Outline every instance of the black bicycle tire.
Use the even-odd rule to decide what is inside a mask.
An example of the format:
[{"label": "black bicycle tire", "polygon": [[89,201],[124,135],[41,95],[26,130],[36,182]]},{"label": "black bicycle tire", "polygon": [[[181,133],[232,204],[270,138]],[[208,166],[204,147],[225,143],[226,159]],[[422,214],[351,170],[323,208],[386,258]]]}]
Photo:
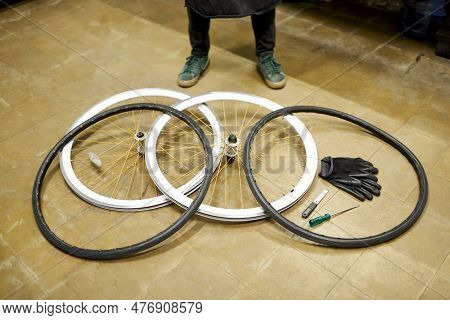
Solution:
[{"label": "black bicycle tire", "polygon": [[[122,258],[147,250],[159,244],[174,234],[184,226],[195,213],[206,195],[212,177],[213,167],[213,159],[211,146],[208,139],[198,124],[187,115],[182,112],[167,106],[149,103],[141,104],[131,104],[110,109],[96,115],[74,128],[60,139],[49,152],[43,161],[39,169],[33,186],[32,197],[32,203],[35,220],[41,232],[47,240],[54,246],[60,250],[70,255],[80,258],[94,260],[108,260]],[[200,139],[206,154],[206,164],[204,174],[204,179],[196,197],[191,204],[177,220],[166,229],[155,235],[145,240],[128,246],[111,249],[100,250],[81,248],[70,244],[59,238],[51,229],[47,224],[44,216],[41,210],[40,198],[42,185],[46,174],[52,162],[59,153],[64,147],[68,143],[79,133],[105,118],[126,112],[134,111],[137,110],[153,110],[174,116],[186,123],[193,129]]]},{"label": "black bicycle tire", "polygon": [[[311,106],[294,106],[274,111],[261,118],[251,129],[248,135],[244,148],[243,158],[245,174],[250,188],[258,203],[263,207],[267,214],[283,227],[293,233],[308,240],[327,246],[339,248],[359,248],[377,245],[391,240],[401,235],[413,226],[422,214],[427,202],[428,196],[428,183],[426,173],[422,165],[416,156],[405,145],[389,134],[366,121],[346,113],[328,108]],[[410,163],[415,171],[419,181],[419,196],[415,207],[409,216],[396,226],[389,230],[372,236],[357,238],[341,238],[322,235],[303,228],[284,217],[280,212],[273,208],[264,196],[257,185],[252,173],[250,161],[251,146],[256,135],[263,126],[275,118],[289,115],[294,113],[313,113],[325,115],[338,118],[353,123],[367,130],[375,136],[384,141],[399,151]]]}]

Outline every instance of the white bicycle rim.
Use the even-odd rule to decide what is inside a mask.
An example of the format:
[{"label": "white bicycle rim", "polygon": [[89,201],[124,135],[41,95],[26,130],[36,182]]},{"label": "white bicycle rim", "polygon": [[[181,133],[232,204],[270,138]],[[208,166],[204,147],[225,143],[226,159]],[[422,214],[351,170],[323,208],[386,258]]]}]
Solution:
[{"label": "white bicycle rim", "polygon": [[[306,153],[306,161],[304,173],[301,178],[295,186],[289,193],[277,200],[271,203],[274,208],[279,211],[283,211],[289,208],[293,205],[304,195],[311,185],[315,177],[318,162],[317,147],[311,134],[304,124],[295,116],[289,115],[284,118],[294,129],[303,143]],[[169,182],[162,172],[158,164],[156,153],[157,140],[162,130],[170,118],[169,116],[161,116],[154,124],[149,133],[146,141],[145,154],[147,169],[153,181],[162,192],[181,207],[186,208],[191,204],[192,200]],[[227,92],[213,92],[198,96],[179,102],[175,107],[181,110],[197,105],[205,104],[215,101],[241,101],[261,106],[271,111],[277,110],[282,108],[282,106],[264,98],[241,93]],[[205,217],[217,220],[228,221],[250,221],[262,219],[267,217],[261,207],[238,209],[223,208],[202,204],[198,210],[198,214]],[[202,179],[203,175],[203,170],[196,177],[196,179]],[[219,153],[214,153],[216,158]],[[220,138],[223,139],[221,134]]]},{"label": "white bicycle rim", "polygon": [[[152,209],[161,207],[170,204],[171,200],[165,195],[160,195],[153,198],[130,200],[110,198],[97,193],[90,189],[79,180],[74,171],[71,160],[71,154],[73,143],[71,140],[63,149],[60,155],[60,168],[65,180],[73,192],[75,192],[79,197],[92,204],[99,207],[121,211],[135,211]],[[110,97],[96,104],[74,122],[70,128],[69,131],[93,116],[105,110],[112,105],[136,98],[157,97],[177,99],[181,101],[190,98],[188,95],[168,89],[150,88],[142,88],[123,92]],[[220,125],[215,116],[206,106],[200,106],[199,110],[206,118],[213,129],[214,137],[214,145],[220,149],[221,143]],[[195,177],[180,187],[180,193],[186,193],[193,192],[200,184],[202,180]],[[179,110],[184,110],[183,106],[175,107]]]}]

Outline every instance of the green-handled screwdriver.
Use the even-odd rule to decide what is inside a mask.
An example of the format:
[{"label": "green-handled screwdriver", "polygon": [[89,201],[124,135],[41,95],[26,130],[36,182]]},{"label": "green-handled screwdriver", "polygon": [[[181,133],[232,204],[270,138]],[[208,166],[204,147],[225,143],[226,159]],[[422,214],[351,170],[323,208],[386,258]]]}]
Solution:
[{"label": "green-handled screwdriver", "polygon": [[309,221],[310,228],[318,225],[326,221],[328,221],[332,218],[336,217],[336,216],[344,213],[359,207],[359,205],[352,207],[336,213],[331,215],[328,213],[324,214],[326,215],[316,217],[310,220]]}]

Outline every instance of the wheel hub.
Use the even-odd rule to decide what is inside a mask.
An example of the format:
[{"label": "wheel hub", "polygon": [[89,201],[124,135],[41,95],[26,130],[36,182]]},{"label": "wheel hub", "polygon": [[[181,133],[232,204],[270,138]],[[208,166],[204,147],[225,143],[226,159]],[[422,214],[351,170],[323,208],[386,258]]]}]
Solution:
[{"label": "wheel hub", "polygon": [[137,142],[137,152],[142,155],[144,154],[145,150],[143,140],[144,142],[147,136],[147,135],[145,132],[139,131],[135,133],[134,137]]},{"label": "wheel hub", "polygon": [[240,141],[235,134],[231,133],[225,140],[225,154],[227,158],[227,163],[233,163],[236,158],[238,154],[238,148]]}]

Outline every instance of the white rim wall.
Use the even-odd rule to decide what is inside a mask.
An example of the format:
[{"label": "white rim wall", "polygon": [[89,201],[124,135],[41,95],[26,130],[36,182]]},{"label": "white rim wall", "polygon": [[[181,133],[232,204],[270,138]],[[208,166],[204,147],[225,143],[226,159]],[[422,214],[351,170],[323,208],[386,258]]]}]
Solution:
[{"label": "white rim wall", "polygon": [[[78,179],[73,169],[71,161],[71,154],[73,143],[71,140],[63,149],[60,155],[60,167],[65,180],[73,192],[91,204],[108,209],[123,211],[143,210],[160,207],[171,203],[171,200],[165,195],[144,199],[133,200],[115,199],[98,194],[87,187]],[[171,98],[178,100],[184,100],[190,97],[185,94],[171,90],[154,88],[142,88],[123,92],[110,97],[100,102],[92,107],[72,124],[69,131],[80,124],[111,106],[117,103],[136,98],[155,97]],[[221,136],[220,125],[215,116],[207,107],[201,106],[199,109],[209,122],[213,130],[214,136],[214,145],[220,150],[222,143]],[[186,192],[193,192],[200,184],[202,180],[195,177],[184,185],[180,187],[180,193]],[[184,110],[183,106],[175,106],[179,110]],[[218,154],[217,149],[214,154]]]},{"label": "white rim wall", "polygon": [[[274,208],[279,211],[285,210],[292,206],[304,195],[311,185],[314,179],[317,168],[318,158],[316,145],[311,134],[304,124],[296,116],[288,115],[283,118],[294,128],[305,147],[306,155],[306,163],[304,173],[301,178],[292,191],[281,198],[271,203]],[[190,207],[192,199],[185,195],[180,189],[176,189],[165,177],[160,168],[157,162],[156,153],[156,143],[161,131],[171,117],[162,115],[154,124],[149,133],[146,141],[145,154],[147,169],[154,182],[162,192],[168,196],[172,201],[184,208]],[[241,93],[227,92],[212,92],[200,96],[194,97],[180,102],[174,107],[180,110],[214,101],[240,101],[250,103],[264,107],[270,111],[274,111],[282,108],[282,106],[264,98]],[[242,209],[230,209],[211,206],[202,204],[198,210],[198,214],[210,218],[217,220],[232,221],[249,221],[262,219],[267,217],[261,207]],[[202,179],[204,175],[203,169],[194,179]],[[216,160],[219,153],[215,152],[214,155]]]}]

